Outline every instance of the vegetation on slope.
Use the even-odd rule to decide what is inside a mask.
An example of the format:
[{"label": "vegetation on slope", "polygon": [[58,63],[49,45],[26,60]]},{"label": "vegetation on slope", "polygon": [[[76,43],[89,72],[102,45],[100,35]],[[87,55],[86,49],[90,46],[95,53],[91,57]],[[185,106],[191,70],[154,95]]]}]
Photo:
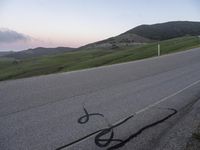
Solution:
[{"label": "vegetation on slope", "polygon": [[142,25],[132,29],[125,33],[123,34],[136,34],[143,37],[154,40],[165,40],[173,38],[185,36],[187,35],[196,36],[200,35],[200,22],[179,21],[173,21],[175,22],[170,22],[158,24],[150,25]]},{"label": "vegetation on slope", "polygon": [[73,48],[65,47],[49,48],[37,47],[39,48],[25,50],[17,52],[13,52],[6,54],[8,55],[3,55],[4,57],[18,59],[23,59],[32,58],[40,56],[44,56],[51,55],[60,54],[71,51],[76,50]]},{"label": "vegetation on slope", "polygon": [[[102,50],[100,49],[84,50],[68,52],[61,54],[50,56],[43,56],[35,58],[20,60],[19,61],[13,60],[0,60],[0,80],[14,79],[19,78],[28,77],[47,74],[61,72],[76,70],[94,67],[124,62],[147,58],[152,57],[157,55],[157,43],[149,43],[151,44],[142,45],[138,47],[132,46],[126,46],[120,49],[116,50]],[[191,48],[200,46],[200,41],[199,37],[193,37],[185,37],[168,40],[160,42],[162,54],[166,54],[179,51],[186,50]]]},{"label": "vegetation on slope", "polygon": [[165,40],[186,36],[199,36],[200,34],[200,22],[182,21],[172,21],[174,22],[169,22],[156,24],[150,25],[141,25],[134,28],[124,33],[117,36],[113,37],[100,41],[83,46],[83,48],[108,48],[119,47],[127,45],[130,46],[137,45],[143,43],[152,43],[152,42]]}]

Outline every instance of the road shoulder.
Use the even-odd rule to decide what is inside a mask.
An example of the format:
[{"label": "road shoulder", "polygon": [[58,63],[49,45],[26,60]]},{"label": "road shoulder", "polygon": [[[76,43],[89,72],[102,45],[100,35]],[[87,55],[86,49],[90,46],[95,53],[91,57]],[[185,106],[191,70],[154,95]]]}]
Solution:
[{"label": "road shoulder", "polygon": [[186,149],[184,150],[199,150],[200,148],[200,123],[198,127],[189,140],[186,146]]},{"label": "road shoulder", "polygon": [[200,101],[199,99],[196,103],[186,110],[185,109],[185,113],[179,115],[181,115],[176,124],[161,138],[159,143],[155,149],[158,150],[199,150],[200,142],[194,138],[193,134],[197,132],[200,128],[199,129],[200,121]]}]

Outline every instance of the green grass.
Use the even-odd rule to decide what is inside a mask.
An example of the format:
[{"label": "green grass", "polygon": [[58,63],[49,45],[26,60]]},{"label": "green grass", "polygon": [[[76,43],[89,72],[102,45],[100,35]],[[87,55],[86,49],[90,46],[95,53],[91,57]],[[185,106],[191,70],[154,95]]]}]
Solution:
[{"label": "green grass", "polygon": [[[46,56],[35,58],[23,60],[16,62],[16,60],[4,59],[0,59],[0,80],[4,80],[20,78],[28,77],[47,74],[61,72],[76,70],[107,65],[118,63],[132,61],[152,57],[157,55],[157,43],[148,44],[138,47],[124,47],[117,50],[103,50],[99,49],[89,50],[83,50],[72,52],[68,52],[63,54],[51,56]],[[200,39],[197,37],[185,37],[181,38],[177,38],[160,42],[161,48],[161,53],[166,54],[185,50],[196,47],[200,47]]]}]

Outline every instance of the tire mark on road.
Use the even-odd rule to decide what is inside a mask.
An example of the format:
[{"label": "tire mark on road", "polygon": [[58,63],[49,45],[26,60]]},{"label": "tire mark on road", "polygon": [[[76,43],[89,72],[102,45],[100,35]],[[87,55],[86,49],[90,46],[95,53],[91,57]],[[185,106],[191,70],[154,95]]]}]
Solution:
[{"label": "tire mark on road", "polygon": [[92,116],[95,116],[104,117],[104,115],[99,113],[88,113],[87,109],[83,106],[83,109],[85,113],[85,115],[79,118],[78,121],[79,124],[85,124],[90,120],[88,119]]},{"label": "tire mark on road", "polygon": [[[85,136],[70,143],[60,147],[59,147],[54,150],[61,150],[65,148],[67,148],[84,140],[90,137],[91,137],[96,134],[103,131],[107,130],[109,128],[104,128],[106,129],[101,129],[94,132]],[[133,115],[126,118],[120,122],[115,125],[110,128],[113,128],[119,126],[123,124],[133,117],[133,116]]]},{"label": "tire mark on road", "polygon": [[[118,149],[122,147],[129,142],[141,134],[146,130],[159,124],[160,124],[169,119],[173,116],[178,112],[176,109],[171,108],[167,108],[168,110],[173,111],[172,113],[161,119],[157,121],[143,127],[133,134],[128,137],[127,139],[123,140],[118,139],[114,139],[114,129],[122,125],[135,116],[133,115],[132,115],[124,119],[116,124],[110,126],[110,127],[103,129],[98,130],[81,138],[70,143],[66,145],[60,147],[55,150],[61,150],[65,148],[69,148],[71,146],[89,138],[93,136],[94,135],[96,135],[94,141],[97,146],[101,148],[106,147],[108,146],[107,150],[111,150]],[[119,142],[119,143],[114,145],[110,147],[108,147],[110,145],[111,143],[112,142]],[[84,110],[87,116],[88,114],[89,116],[89,114],[85,108]],[[110,134],[111,135],[107,137],[109,138],[102,138],[107,135]],[[85,117],[87,117],[86,116],[82,116]]]},{"label": "tire mark on road", "polygon": [[[95,138],[95,144],[99,147],[107,147],[110,143],[115,141],[116,142],[120,142],[120,143],[124,141],[119,139],[114,139],[114,128],[115,128],[122,125],[127,122],[127,121],[133,117],[135,116],[132,115],[128,117],[122,121],[116,124],[111,126],[111,127],[104,129],[97,134]],[[110,133],[112,134],[108,137],[110,138],[101,138],[104,136],[108,134]]]},{"label": "tire mark on road", "polygon": [[107,150],[112,150],[117,149],[122,147],[133,139],[137,137],[139,135],[144,131],[150,128],[162,123],[167,120],[173,116],[178,112],[177,110],[172,108],[168,108],[168,110],[170,110],[174,112],[170,114],[162,119],[148,125],[147,125],[140,129],[135,133],[129,136],[127,139],[123,140],[124,141],[120,143],[108,148]]}]

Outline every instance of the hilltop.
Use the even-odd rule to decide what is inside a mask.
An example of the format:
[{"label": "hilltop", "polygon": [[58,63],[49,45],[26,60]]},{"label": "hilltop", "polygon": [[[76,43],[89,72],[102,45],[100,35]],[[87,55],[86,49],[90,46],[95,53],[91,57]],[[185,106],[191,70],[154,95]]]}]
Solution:
[{"label": "hilltop", "polygon": [[113,64],[137,60],[157,56],[157,45],[159,40],[161,48],[161,55],[181,51],[188,50],[193,48],[200,47],[200,38],[199,25],[200,23],[196,22],[169,22],[167,23],[158,24],[150,25],[141,25],[118,36],[84,46],[76,49],[63,47],[57,48],[41,48],[31,49],[6,55],[2,53],[3,57],[0,57],[0,81],[4,80],[21,78],[47,74],[77,70]]},{"label": "hilltop", "polygon": [[134,34],[153,40],[160,40],[158,41],[174,38],[190,35],[191,36],[195,36],[200,35],[200,22],[181,21],[172,21],[174,22],[169,22],[156,24],[150,25],[144,25],[138,26],[128,31],[121,35]]},{"label": "hilltop", "polygon": [[75,48],[63,47],[51,48],[37,47],[39,48],[25,50],[17,52],[8,53],[7,55],[1,55],[4,57],[18,59],[25,59],[37,57],[51,55],[61,54],[67,52],[69,52],[75,50]]},{"label": "hilltop", "polygon": [[188,36],[196,36],[200,35],[200,22],[180,21],[171,21],[173,22],[168,22],[155,24],[151,25],[140,25],[117,36],[109,38],[108,39],[97,42],[90,44],[87,45],[81,48],[106,48],[111,49],[109,48],[116,49],[125,46],[137,46],[143,44],[159,41],[166,40],[179,37]]}]

